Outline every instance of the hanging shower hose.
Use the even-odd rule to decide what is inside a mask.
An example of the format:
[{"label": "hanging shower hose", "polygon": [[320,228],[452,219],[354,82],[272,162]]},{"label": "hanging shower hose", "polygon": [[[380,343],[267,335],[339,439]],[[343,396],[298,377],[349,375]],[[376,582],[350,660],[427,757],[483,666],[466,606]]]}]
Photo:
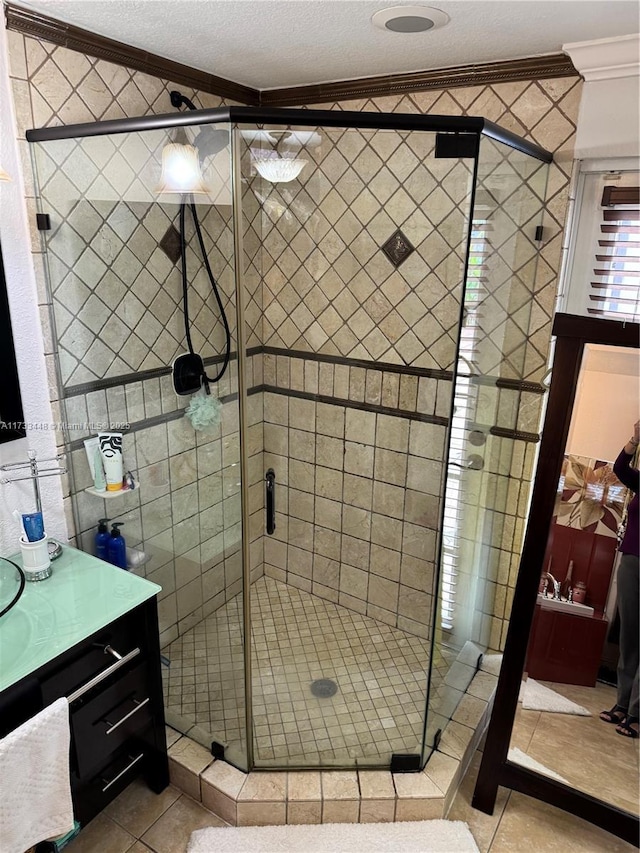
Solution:
[{"label": "hanging shower hose", "polygon": [[188,288],[185,227],[186,211],[188,206],[191,212],[198,241],[206,270],[220,313],[225,332],[225,351],[222,365],[217,375],[211,379],[205,372],[203,376],[206,394],[210,394],[208,384],[219,381],[224,374],[229,364],[231,345],[231,336],[230,329],[217,284],[210,266],[206,251],[196,208],[192,196],[188,195],[188,202],[183,199],[180,208],[179,225],[180,241],[183,308],[186,341],[190,354],[195,355],[191,337],[190,322],[188,302]]},{"label": "hanging shower hose", "polygon": [[[185,335],[189,352],[192,356],[196,355],[192,344],[188,303],[188,290],[185,229],[186,207],[188,206],[191,212],[198,241],[207,273],[220,313],[226,336],[225,351],[222,365],[217,375],[213,378],[208,377],[204,371],[203,376],[205,391],[209,394],[209,383],[220,381],[230,363],[231,337],[229,325],[216,282],[207,257],[196,208],[193,200],[193,196],[189,194],[183,197],[180,208],[179,224],[182,277],[183,307],[185,330]],[[171,91],[170,95],[171,105],[178,109],[185,104],[190,111],[195,111],[196,107],[191,100],[178,91]],[[203,159],[205,155],[206,145],[199,145],[197,138],[195,145],[200,157],[200,146],[203,150]],[[202,130],[198,139],[203,136]],[[216,153],[210,150],[206,153]]]}]

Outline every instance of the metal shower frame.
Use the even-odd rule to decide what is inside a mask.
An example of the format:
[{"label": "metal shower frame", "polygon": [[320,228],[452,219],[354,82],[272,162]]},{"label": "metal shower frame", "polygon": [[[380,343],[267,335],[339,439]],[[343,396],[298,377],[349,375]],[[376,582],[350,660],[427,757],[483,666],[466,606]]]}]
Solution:
[{"label": "metal shower frame", "polygon": [[[485,136],[546,164],[553,162],[553,155],[545,149],[482,117],[301,109],[254,107],[240,105],[75,124],[32,129],[26,132],[26,140],[31,143],[178,128],[208,124],[228,124],[232,130],[240,124],[292,126],[429,132],[464,137],[463,141],[474,142],[473,153],[463,155],[474,159],[474,172],[470,200],[470,210],[474,205],[480,137]],[[254,768],[251,660],[250,553],[248,490],[244,485],[249,482],[246,450],[241,439],[240,465],[241,483],[243,590],[243,632],[247,769]],[[243,241],[238,216],[233,216],[236,299],[239,427],[241,436],[245,434],[247,419],[246,352],[243,279],[242,275]],[[230,144],[233,210],[241,211],[240,166],[239,146]],[[428,679],[425,699],[421,759],[424,764],[426,734],[431,678]],[[464,269],[468,267],[472,233],[469,227]],[[440,560],[436,569],[435,586],[440,587]],[[436,632],[431,631],[431,661]],[[442,530],[444,501],[441,509],[440,526]],[[453,413],[454,394],[452,392],[450,418]],[[449,445],[443,463],[448,465]],[[461,301],[460,324],[462,320],[463,305]]]}]

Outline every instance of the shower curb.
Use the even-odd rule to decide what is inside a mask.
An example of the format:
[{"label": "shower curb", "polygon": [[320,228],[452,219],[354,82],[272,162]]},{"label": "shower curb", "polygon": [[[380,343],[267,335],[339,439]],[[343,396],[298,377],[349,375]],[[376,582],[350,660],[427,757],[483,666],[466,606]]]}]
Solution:
[{"label": "shower curb", "polygon": [[418,773],[392,774],[386,770],[355,770],[254,771],[244,773],[223,760],[216,759],[200,744],[168,727],[169,763],[171,783],[231,825],[238,826],[354,822],[389,822],[446,818],[459,786],[488,726],[497,682],[494,666],[488,663],[486,669],[481,665],[443,731],[437,750],[431,756],[424,770]]}]

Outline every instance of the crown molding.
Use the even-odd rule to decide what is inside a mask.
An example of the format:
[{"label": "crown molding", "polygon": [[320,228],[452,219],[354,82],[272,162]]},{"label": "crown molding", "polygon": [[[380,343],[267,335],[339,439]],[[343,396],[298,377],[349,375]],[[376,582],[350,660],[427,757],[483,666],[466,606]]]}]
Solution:
[{"label": "crown molding", "polygon": [[640,73],[640,35],[636,34],[567,44],[563,45],[563,49],[571,58],[575,66],[587,82],[602,80],[617,79],[628,77],[638,77]]},{"label": "crown molding", "polygon": [[247,105],[280,107],[332,102],[429,90],[579,75],[567,54],[556,54],[475,65],[454,66],[440,69],[379,76],[302,86],[265,90],[261,91],[176,62],[43,15],[37,12],[7,3],[5,13],[8,29],[161,78]]},{"label": "crown molding", "polygon": [[435,89],[447,89],[459,87],[525,80],[573,76],[579,76],[570,59],[566,54],[552,54],[543,56],[475,65],[454,66],[440,69],[363,78],[305,86],[266,90],[261,91],[261,105],[281,107],[383,96]]},{"label": "crown molding", "polygon": [[26,35],[37,38],[101,59],[199,90],[248,105],[258,105],[261,93],[257,90],[105,37],[27,9],[10,4],[5,4],[6,28]]}]

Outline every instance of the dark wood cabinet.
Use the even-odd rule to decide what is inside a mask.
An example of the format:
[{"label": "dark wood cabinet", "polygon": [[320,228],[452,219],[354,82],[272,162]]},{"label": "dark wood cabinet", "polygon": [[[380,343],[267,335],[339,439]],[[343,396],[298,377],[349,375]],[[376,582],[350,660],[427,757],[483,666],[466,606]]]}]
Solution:
[{"label": "dark wood cabinet", "polygon": [[549,610],[536,605],[532,626],[525,668],[532,679],[593,687],[595,685],[608,626],[608,622],[597,615],[592,617],[573,615],[569,613]]},{"label": "dark wood cabinet", "polygon": [[[0,694],[0,737],[60,697],[70,698],[71,754],[70,758],[72,794],[76,819],[83,827],[136,777],[142,775],[151,789],[159,794],[169,783],[160,664],[159,640],[156,599],[151,598]],[[38,845],[43,852],[47,845]]]}]

